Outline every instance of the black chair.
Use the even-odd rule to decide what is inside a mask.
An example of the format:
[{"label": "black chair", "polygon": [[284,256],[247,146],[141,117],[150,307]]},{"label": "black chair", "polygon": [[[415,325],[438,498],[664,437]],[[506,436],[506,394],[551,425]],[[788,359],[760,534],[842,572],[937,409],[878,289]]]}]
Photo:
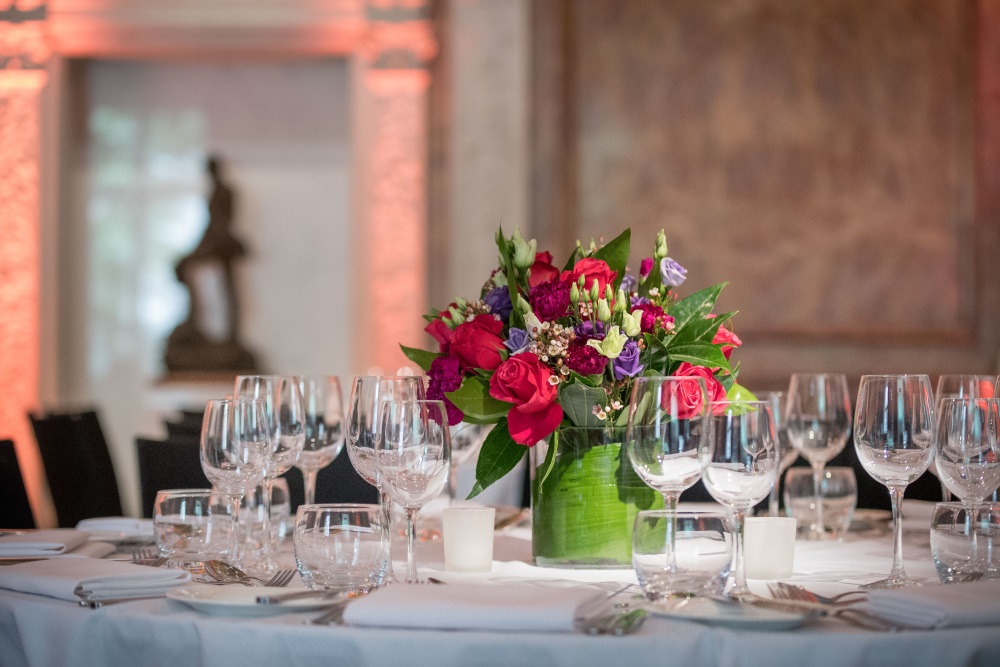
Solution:
[{"label": "black chair", "polygon": [[186,411],[182,411],[178,417],[171,419],[164,419],[164,425],[167,432],[167,440],[192,437],[199,438],[203,420],[203,412]]},{"label": "black chair", "polygon": [[152,517],[155,499],[157,492],[164,489],[192,488],[199,489],[210,488],[211,484],[205,476],[200,463],[199,441],[196,437],[170,439],[163,441],[138,437],[135,442],[140,482],[141,509],[143,517]]},{"label": "black chair", "polygon": [[[346,451],[342,451],[331,464],[319,472],[317,478],[316,503],[379,503],[379,497],[377,489],[362,478],[355,470]],[[292,513],[296,511],[297,507],[304,502],[304,483],[302,474],[296,467],[281,475],[288,481]]]},{"label": "black chair", "polygon": [[121,501],[115,473],[105,437],[95,410],[71,413],[50,413],[43,416],[30,415],[60,527],[72,527],[85,518],[122,515]]},{"label": "black chair", "polygon": [[0,528],[11,529],[35,529],[35,523],[18,461],[14,444],[11,440],[0,440]]}]

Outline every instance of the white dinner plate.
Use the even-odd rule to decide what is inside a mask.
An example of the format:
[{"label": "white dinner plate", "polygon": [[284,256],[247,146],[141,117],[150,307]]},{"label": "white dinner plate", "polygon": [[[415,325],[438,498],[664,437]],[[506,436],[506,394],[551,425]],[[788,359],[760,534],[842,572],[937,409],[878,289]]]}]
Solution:
[{"label": "white dinner plate", "polygon": [[208,614],[234,616],[264,616],[292,612],[308,611],[330,606],[332,601],[321,597],[292,600],[278,604],[257,604],[256,597],[262,595],[274,595],[291,592],[287,588],[267,587],[250,587],[239,585],[191,585],[172,589],[167,592],[166,597],[185,604],[197,610]]},{"label": "white dinner plate", "polygon": [[652,615],[698,622],[727,628],[777,631],[791,629],[799,626],[810,617],[809,613],[774,609],[727,602],[719,602],[704,598],[693,598],[686,600],[674,600],[662,601],[648,605],[647,609]]}]

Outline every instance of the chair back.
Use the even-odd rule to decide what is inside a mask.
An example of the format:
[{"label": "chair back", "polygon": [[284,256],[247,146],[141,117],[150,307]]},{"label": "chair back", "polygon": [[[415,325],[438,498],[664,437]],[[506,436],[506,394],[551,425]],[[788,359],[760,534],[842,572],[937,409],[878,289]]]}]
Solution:
[{"label": "chair back", "polygon": [[135,440],[140,482],[141,509],[143,517],[152,518],[154,504],[157,492],[164,489],[193,488],[210,488],[211,486],[202,469],[200,461],[199,442],[197,437],[181,437],[160,441],[140,437]]},{"label": "chair back", "polygon": [[0,529],[35,529],[35,523],[23,480],[13,441],[9,440],[0,440]]},{"label": "chair back", "polygon": [[73,527],[81,520],[94,517],[122,515],[121,499],[114,469],[105,437],[96,410],[82,412],[64,413],[49,413],[43,416],[30,415],[60,527]]}]

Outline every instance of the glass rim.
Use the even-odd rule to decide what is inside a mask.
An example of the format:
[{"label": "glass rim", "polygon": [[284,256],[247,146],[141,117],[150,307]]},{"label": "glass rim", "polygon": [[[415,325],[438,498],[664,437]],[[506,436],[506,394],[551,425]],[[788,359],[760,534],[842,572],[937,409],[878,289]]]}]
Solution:
[{"label": "glass rim", "polygon": [[163,489],[157,491],[157,498],[161,495],[166,495],[175,497],[184,496],[193,496],[198,495],[207,496],[216,495],[229,497],[233,495],[211,488],[205,488],[201,489],[195,488],[178,488],[174,489]]},{"label": "glass rim", "polygon": [[636,513],[636,522],[641,517],[658,517],[675,516],[679,517],[698,516],[732,518],[732,511],[724,506],[720,505],[718,509],[676,509],[672,510],[668,509],[653,509],[641,510]]},{"label": "glass rim", "polygon": [[373,510],[382,511],[382,506],[378,504],[358,503],[315,503],[311,504],[302,504],[297,507],[296,514],[305,510],[315,511],[324,510],[351,511],[369,511]]},{"label": "glass rim", "polygon": [[914,373],[904,373],[902,374],[866,374],[861,376],[861,380],[862,382],[867,379],[898,379],[921,378],[927,378],[929,382],[930,377],[928,374]]},{"label": "glass rim", "polygon": [[790,377],[842,377],[846,378],[846,374],[841,372],[793,372]]},{"label": "glass rim", "polygon": [[944,396],[940,399],[940,403],[951,402],[957,403],[958,402],[966,403],[971,402],[982,402],[980,401],[996,402],[1000,401],[1000,397],[995,396],[987,397],[963,396]]},{"label": "glass rim", "polygon": [[977,511],[987,508],[993,508],[1000,509],[1000,502],[991,502],[993,501],[979,503],[970,506],[963,502],[959,501],[951,501],[947,502],[937,502],[934,506],[936,512],[938,508],[953,509],[959,509],[966,510],[973,509]]}]

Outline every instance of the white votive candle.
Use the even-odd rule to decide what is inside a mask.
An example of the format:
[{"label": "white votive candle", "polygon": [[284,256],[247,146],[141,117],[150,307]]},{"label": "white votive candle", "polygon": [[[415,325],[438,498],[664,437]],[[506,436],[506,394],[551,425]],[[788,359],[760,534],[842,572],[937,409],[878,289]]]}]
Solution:
[{"label": "white votive candle", "polygon": [[442,519],[445,561],[445,570],[455,572],[488,572],[492,569],[495,509],[491,507],[477,506],[457,506],[445,508],[442,512]]},{"label": "white votive candle", "polygon": [[746,519],[744,535],[744,557],[746,577],[754,579],[784,579],[792,576],[796,533],[796,519],[791,517],[752,517]]}]

